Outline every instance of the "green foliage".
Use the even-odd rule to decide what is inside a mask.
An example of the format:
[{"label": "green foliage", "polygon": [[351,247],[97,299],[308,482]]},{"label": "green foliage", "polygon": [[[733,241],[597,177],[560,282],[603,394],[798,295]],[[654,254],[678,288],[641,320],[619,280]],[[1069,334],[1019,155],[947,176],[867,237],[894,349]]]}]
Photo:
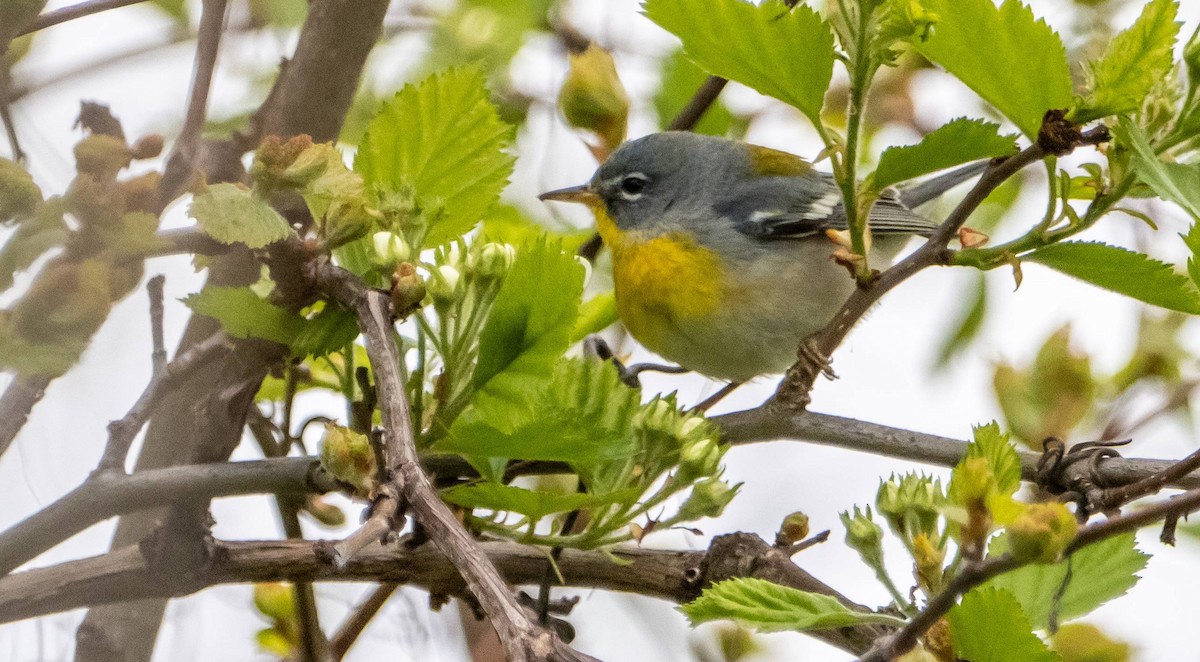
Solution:
[{"label": "green foliage", "polygon": [[1062,657],[1049,649],[1031,630],[1029,619],[1021,612],[1021,606],[1011,593],[994,588],[986,587],[972,590],[965,595],[960,603],[950,610],[946,617],[951,627],[955,652],[960,658],[974,662],[1060,662]]},{"label": "green foliage", "polygon": [[[661,83],[653,101],[660,128],[666,129],[678,113],[689,103],[696,91],[706,79],[708,74],[689,59],[681,48],[663,60]],[[705,112],[692,130],[697,133],[721,136],[728,134],[733,126],[734,118],[723,102],[719,98]]]},{"label": "green foliage", "polygon": [[12,286],[14,275],[27,269],[40,257],[48,251],[65,243],[69,236],[69,230],[64,221],[61,198],[53,198],[44,204],[38,205],[32,216],[21,221],[0,249],[0,290],[5,290]]},{"label": "green foliage", "polygon": [[814,10],[802,4],[790,10],[781,0],[767,0],[758,6],[742,0],[647,0],[643,9],[650,19],[681,39],[684,50],[695,62],[710,73],[731,79],[796,107],[816,125],[821,126],[821,113],[824,97],[831,79],[834,59],[833,36],[829,27]]},{"label": "green foliage", "polygon": [[730,619],[741,625],[765,632],[818,630],[866,624],[900,625],[902,621],[890,616],[851,610],[834,597],[799,590],[755,578],[738,578],[720,582],[705,589],[698,599],[679,607],[694,625],[710,621]]},{"label": "green foliage", "polygon": [[234,337],[263,339],[290,346],[296,356],[320,356],[343,348],[357,337],[358,329],[353,314],[332,304],[325,306],[309,319],[273,304],[259,296],[250,288],[208,287],[200,292],[186,297],[183,302],[196,313],[219,320],[225,332]]},{"label": "green foliage", "polygon": [[926,58],[940,65],[968,86],[1015,124],[1027,137],[1036,138],[1046,110],[1067,108],[1072,103],[1073,89],[1064,46],[1058,35],[1041,20],[1035,19],[1030,9],[1016,0],[1006,0],[998,7],[990,0],[925,0],[922,5],[939,18],[927,37],[912,39],[912,46]]},{"label": "green foliage", "polygon": [[994,389],[1009,430],[1016,436],[1039,449],[1041,440],[1049,436],[1069,438],[1071,432],[1092,409],[1099,385],[1093,375],[1089,356],[1071,351],[1070,328],[1063,327],[1046,339],[1030,366],[1022,368],[1003,363],[997,366],[993,379]]},{"label": "green foliage", "polygon": [[14,220],[19,220],[32,214],[43,199],[40,188],[34,182],[32,176],[22,167],[11,160],[0,158],[0,226],[8,224]]},{"label": "green foliage", "polygon": [[870,182],[873,190],[880,191],[893,184],[910,180],[934,172],[981,159],[1009,155],[1016,149],[1013,137],[999,135],[999,126],[993,123],[960,117],[925,136],[917,145],[889,148],[884,151]]},{"label": "green foliage", "polygon": [[236,184],[221,183],[208,186],[205,192],[195,196],[188,213],[196,220],[201,229],[215,239],[226,244],[241,243],[251,248],[261,248],[288,237],[292,232],[286,220],[264,201],[252,195],[250,190]]},{"label": "green foliage", "polygon": [[577,314],[583,285],[583,269],[573,256],[545,240],[528,245],[521,251],[500,288],[479,338],[479,356],[472,380],[476,393],[473,403],[476,417],[503,432],[512,432],[532,411],[533,397],[549,380],[554,366],[566,349]]},{"label": "green foliage", "polygon": [[1043,247],[1027,255],[1024,259],[1044,265],[1084,281],[1153,305],[1190,314],[1200,314],[1200,291],[1189,278],[1175,272],[1171,265],[1158,261],[1140,253],[1098,242],[1061,242]]},{"label": "green foliage", "polygon": [[552,514],[587,508],[595,508],[608,505],[622,499],[636,498],[640,494],[617,494],[597,495],[574,492],[553,492],[520,488],[495,482],[485,482],[476,484],[457,486],[443,491],[442,496],[446,501],[466,508],[477,508],[501,512],[514,512],[524,516],[530,526]]},{"label": "green foliage", "polygon": [[1187,233],[1181,235],[1185,243],[1191,254],[1188,258],[1187,263],[1187,271],[1194,285],[1200,289],[1200,220],[1192,224]]},{"label": "green foliage", "polygon": [[1175,21],[1178,6],[1176,0],[1152,0],[1145,5],[1141,14],[1132,26],[1111,40],[1103,56],[1088,67],[1089,92],[1073,115],[1075,121],[1083,123],[1107,116],[1135,112],[1141,108],[1155,85],[1172,73],[1173,61],[1173,50],[1180,24]]},{"label": "green foliage", "polygon": [[1145,133],[1135,124],[1127,118],[1122,118],[1120,124],[1120,136],[1126,140],[1133,153],[1131,162],[1139,179],[1150,187],[1156,194],[1169,201],[1176,203],[1195,219],[1200,221],[1200,164],[1190,164],[1170,163],[1160,160],[1155,150],[1150,145]]},{"label": "green foliage", "polygon": [[473,226],[497,199],[512,171],[513,157],[504,152],[513,130],[501,121],[494,106],[488,100],[482,73],[469,67],[436,74],[415,85],[406,85],[371,121],[356,156],[354,168],[364,179],[369,189],[380,199],[380,209],[386,217],[385,229],[402,232],[413,247],[435,247],[455,238]]},{"label": "green foliage", "polygon": [[[1150,556],[1136,550],[1134,534],[1130,533],[1103,540],[1079,549],[1067,560],[1051,565],[1027,565],[992,579],[984,586],[1006,590],[1019,602],[1024,613],[1037,629],[1048,628],[1052,612],[1056,613],[1059,621],[1065,621],[1087,614],[1110,600],[1125,594],[1139,579],[1137,573],[1145,568]],[[989,551],[990,555],[1003,553],[1008,547],[1002,535],[994,541]],[[1055,598],[1068,574],[1068,563],[1070,570],[1070,579],[1057,604]]]},{"label": "green foliage", "polygon": [[1132,653],[1131,648],[1128,644],[1111,639],[1097,627],[1089,624],[1074,623],[1065,625],[1052,635],[1051,640],[1052,648],[1059,653],[1064,662],[1130,662]]}]

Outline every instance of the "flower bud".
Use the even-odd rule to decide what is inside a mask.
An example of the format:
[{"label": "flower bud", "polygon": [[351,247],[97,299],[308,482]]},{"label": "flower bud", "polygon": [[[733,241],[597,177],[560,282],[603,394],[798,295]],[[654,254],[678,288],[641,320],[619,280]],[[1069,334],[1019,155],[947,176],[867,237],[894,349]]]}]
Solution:
[{"label": "flower bud", "polygon": [[360,199],[346,199],[344,200],[334,200],[327,211],[322,228],[326,245],[330,249],[338,247],[362,237],[373,227],[374,217]]},{"label": "flower bud", "polygon": [[717,471],[722,452],[717,443],[712,438],[703,438],[683,447],[680,453],[680,460],[678,474],[681,480],[689,480],[695,477],[712,475]]},{"label": "flower bud", "polygon": [[808,537],[810,530],[810,525],[809,518],[804,512],[796,511],[786,516],[782,522],[776,536],[776,544],[782,546],[794,544]]},{"label": "flower bud", "polygon": [[304,510],[324,526],[333,527],[339,527],[345,524],[346,520],[346,515],[339,507],[326,501],[322,497],[315,495],[309,495],[306,500]]},{"label": "flower bud", "polygon": [[632,424],[634,428],[646,431],[670,432],[677,413],[676,408],[665,400],[657,399],[642,407],[633,417]]},{"label": "flower bud", "polygon": [[883,530],[873,521],[871,509],[868,505],[863,512],[855,505],[853,515],[848,511],[841,512],[840,517],[846,529],[846,536],[845,541],[847,545],[858,552],[865,563],[872,568],[882,567],[882,544]]},{"label": "flower bud", "polygon": [[940,510],[944,500],[940,483],[929,476],[910,473],[900,477],[892,476],[889,481],[881,481],[876,503],[879,511],[887,520],[889,525],[896,534],[906,538],[919,532],[923,532],[932,535],[936,533]]},{"label": "flower bud", "polygon": [[164,137],[158,134],[148,134],[139,138],[129,150],[133,159],[147,159],[154,158],[160,155],[164,146]]},{"label": "flower bud", "polygon": [[367,436],[327,421],[325,425],[325,434],[321,442],[321,465],[327,472],[338,480],[353,487],[355,496],[367,497],[373,492],[377,478],[377,467],[375,453]]},{"label": "flower bud", "polygon": [[675,436],[682,441],[688,440],[694,433],[699,433],[699,435],[707,434],[706,421],[702,416],[694,415],[687,415],[679,420],[676,425]]},{"label": "flower bud", "polygon": [[482,279],[486,280],[503,277],[511,267],[515,257],[515,250],[513,246],[504,243],[488,242],[471,253],[467,261],[467,267],[469,272]]},{"label": "flower bud", "polygon": [[923,532],[916,535],[913,540],[912,554],[915,562],[915,572],[918,585],[929,594],[936,593],[941,584],[945,554],[945,550],[934,543],[930,536]]},{"label": "flower bud", "polygon": [[718,478],[709,478],[695,484],[690,495],[681,507],[677,516],[680,521],[688,521],[708,517],[717,517],[734,497],[739,489],[741,484],[732,487]]},{"label": "flower bud", "polygon": [[446,306],[452,304],[462,295],[461,278],[460,272],[454,267],[447,264],[438,267],[432,272],[432,276],[427,283],[427,289],[430,296],[436,306]]},{"label": "flower bud", "polygon": [[1010,551],[1015,558],[1021,561],[1044,564],[1057,562],[1062,553],[1074,538],[1078,529],[1078,521],[1063,503],[1047,502],[1029,505],[1022,514],[1006,527]]},{"label": "flower bud", "polygon": [[393,272],[399,264],[407,261],[411,255],[411,250],[404,238],[398,234],[386,230],[372,234],[372,243],[377,266],[381,267],[386,272]]}]

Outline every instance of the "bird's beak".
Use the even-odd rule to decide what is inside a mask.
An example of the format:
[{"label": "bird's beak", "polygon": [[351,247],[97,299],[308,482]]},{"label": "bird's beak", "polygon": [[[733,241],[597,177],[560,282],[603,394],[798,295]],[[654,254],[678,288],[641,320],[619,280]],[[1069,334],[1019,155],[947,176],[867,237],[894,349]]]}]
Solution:
[{"label": "bird's beak", "polygon": [[589,184],[583,184],[577,186],[559,189],[540,194],[538,198],[543,201],[561,201],[588,204],[594,204],[600,201],[598,194],[590,188]]}]

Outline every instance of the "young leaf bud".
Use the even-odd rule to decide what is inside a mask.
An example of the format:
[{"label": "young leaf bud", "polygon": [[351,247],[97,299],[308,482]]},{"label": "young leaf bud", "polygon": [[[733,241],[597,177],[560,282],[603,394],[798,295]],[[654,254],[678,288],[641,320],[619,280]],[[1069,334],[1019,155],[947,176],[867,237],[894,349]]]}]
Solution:
[{"label": "young leaf bud", "polygon": [[321,464],[324,469],[337,479],[354,487],[354,496],[367,497],[374,491],[377,476],[377,467],[375,453],[367,436],[327,421],[325,425],[325,434],[321,442]]},{"label": "young leaf bud", "polygon": [[719,478],[709,478],[695,484],[690,495],[681,507],[677,516],[680,521],[689,521],[706,517],[717,517],[735,496],[741,485],[730,486]]},{"label": "young leaf bud", "polygon": [[277,622],[287,622],[295,618],[296,614],[294,599],[294,591],[289,584],[275,582],[277,583],[259,583],[254,585],[253,598],[256,609],[261,613]]},{"label": "young leaf bud", "polygon": [[392,278],[391,298],[393,315],[399,318],[405,317],[419,306],[427,294],[425,282],[417,272],[415,267],[411,263],[403,262],[397,266]]},{"label": "young leaf bud", "polygon": [[566,119],[573,127],[593,132],[600,138],[604,149],[610,153],[624,141],[629,113],[629,99],[619,78],[611,54],[592,43],[584,53],[570,55],[570,69],[558,96],[559,105]]},{"label": "young leaf bud", "polygon": [[1041,564],[1056,563],[1067,546],[1074,538],[1078,529],[1078,523],[1075,517],[1064,504],[1056,502],[1048,502],[1029,505],[1011,524],[1006,527],[1011,554],[1018,560]]},{"label": "young leaf bud", "polygon": [[488,242],[471,252],[467,261],[467,268],[469,272],[482,280],[489,280],[503,277],[511,267],[515,256],[515,248],[508,244],[493,242]]},{"label": "young leaf bud", "polygon": [[845,541],[847,545],[858,552],[865,563],[872,568],[882,568],[882,544],[883,530],[873,521],[871,508],[867,506],[863,512],[856,505],[852,514],[848,511],[841,512],[840,517],[846,530],[846,536]]},{"label": "young leaf bud", "polygon": [[339,527],[345,524],[346,520],[346,515],[339,507],[324,500],[321,496],[309,495],[306,500],[304,510],[324,526],[333,527]]},{"label": "young leaf bud", "polygon": [[158,134],[148,134],[139,138],[130,149],[130,153],[132,158],[137,160],[154,158],[160,155],[164,146],[164,137]]},{"label": "young leaf bud", "polygon": [[0,225],[6,224],[15,219],[20,219],[31,215],[38,204],[42,202],[42,195],[39,187],[34,183],[31,175],[15,162],[0,158]]},{"label": "young leaf bud", "polygon": [[776,545],[783,546],[789,546],[807,538],[810,532],[810,525],[809,518],[804,512],[796,511],[786,516],[782,522],[776,536]]},{"label": "young leaf bud", "polygon": [[114,181],[118,172],[128,166],[131,161],[131,152],[123,141],[108,135],[94,134],[86,137],[74,146],[77,173],[90,175],[100,182],[109,182]]}]

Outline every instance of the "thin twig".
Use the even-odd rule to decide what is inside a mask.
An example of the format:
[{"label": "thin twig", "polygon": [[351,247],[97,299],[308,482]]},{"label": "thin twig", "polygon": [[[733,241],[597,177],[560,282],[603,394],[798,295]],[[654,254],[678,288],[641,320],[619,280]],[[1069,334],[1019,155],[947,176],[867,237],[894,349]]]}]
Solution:
[{"label": "thin twig", "polygon": [[42,398],[53,377],[45,375],[33,375],[29,376],[17,375],[12,379],[0,400],[0,457],[2,457],[27,421],[32,409]]},{"label": "thin twig", "polygon": [[39,15],[36,20],[19,32],[17,36],[34,32],[70,21],[106,11],[140,3],[147,0],[90,0]]},{"label": "thin twig", "polygon": [[152,370],[154,375],[159,375],[165,369],[167,361],[167,352],[165,347],[164,330],[164,292],[165,276],[158,274],[148,280],[147,289],[150,301],[150,314],[152,337]]},{"label": "thin twig", "polygon": [[143,392],[124,418],[109,424],[109,439],[97,470],[98,473],[123,471],[127,456],[134,439],[154,410],[161,398],[194,371],[231,350],[230,339],[222,333],[216,333],[204,341],[190,348],[153,375]]},{"label": "thin twig", "polygon": [[399,514],[400,496],[396,487],[389,483],[380,486],[381,496],[374,505],[368,518],[360,527],[344,539],[332,546],[332,561],[337,569],[343,569],[360,552],[372,543],[380,543],[384,538],[399,528],[396,518]]},{"label": "thin twig", "polygon": [[199,27],[193,78],[183,127],[173,150],[173,156],[177,154],[182,155],[189,161],[194,161],[206,117],[208,98],[216,63],[227,10],[227,0],[203,0],[203,7]]},{"label": "thin twig", "polygon": [[686,105],[678,113],[667,127],[669,131],[691,131],[716,100],[729,81],[725,78],[709,75]]},{"label": "thin twig", "polygon": [[329,656],[333,662],[340,662],[366,627],[386,603],[390,596],[402,585],[396,582],[385,582],[375,587],[367,598],[353,610],[330,640]]}]

